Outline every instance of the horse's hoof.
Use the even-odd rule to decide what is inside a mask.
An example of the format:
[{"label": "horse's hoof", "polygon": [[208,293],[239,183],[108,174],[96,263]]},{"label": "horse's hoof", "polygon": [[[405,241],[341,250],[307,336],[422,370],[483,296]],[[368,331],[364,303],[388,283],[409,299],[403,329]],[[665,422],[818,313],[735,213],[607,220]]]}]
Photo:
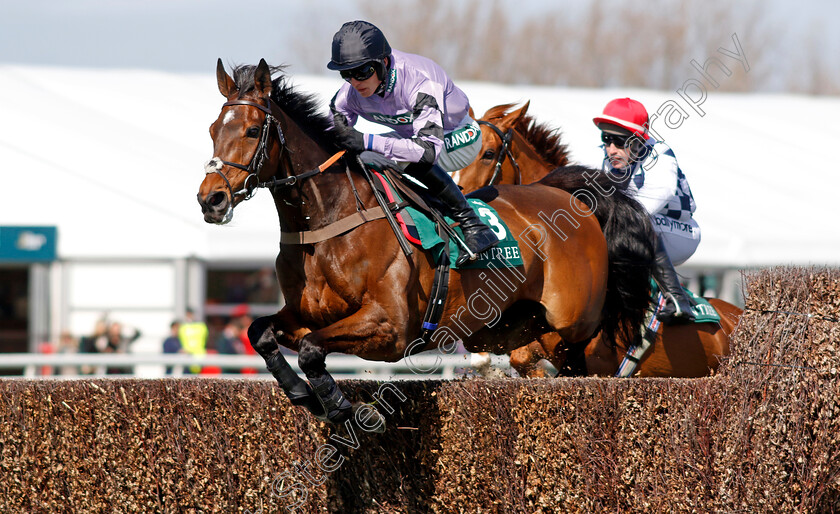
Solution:
[{"label": "horse's hoof", "polygon": [[330,421],[326,415],[324,414],[319,415],[313,413],[313,416],[318,420],[322,422],[330,423]]},{"label": "horse's hoof", "polygon": [[308,410],[314,417],[320,421],[329,422],[329,420],[321,404],[314,395],[310,395],[294,398],[290,396],[286,393],[289,398],[290,402],[293,405],[302,407]]},{"label": "horse's hoof", "polygon": [[367,406],[363,414],[365,419],[361,423],[357,417],[356,419],[357,423],[367,432],[378,433],[384,433],[386,426],[385,418],[373,405],[360,402],[353,403],[352,409],[354,416],[360,408]]}]

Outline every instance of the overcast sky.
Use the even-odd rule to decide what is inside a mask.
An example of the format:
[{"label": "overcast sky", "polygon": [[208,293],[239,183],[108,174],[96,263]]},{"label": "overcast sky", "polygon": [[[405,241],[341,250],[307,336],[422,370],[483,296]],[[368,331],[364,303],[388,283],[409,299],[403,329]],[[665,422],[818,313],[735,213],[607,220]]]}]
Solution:
[{"label": "overcast sky", "polygon": [[[284,63],[292,65],[291,73],[310,73],[314,70],[325,70],[332,35],[343,22],[360,17],[360,12],[354,0],[333,1],[319,0],[251,0],[239,2],[219,0],[9,0],[0,9],[0,63],[98,67],[119,67],[212,73],[218,56],[228,63],[255,63],[263,56],[271,64]],[[797,43],[809,33],[819,31],[829,42],[824,51],[840,55],[840,32],[832,26],[840,16],[840,1],[834,0],[764,0],[764,4],[782,19],[787,30],[780,37],[789,38],[788,50],[796,51]],[[576,3],[566,0],[515,0],[511,15],[529,15],[549,8],[555,13],[561,6],[567,13]],[[422,14],[418,14],[418,23],[422,23]]]},{"label": "overcast sky", "polygon": [[314,34],[326,30],[330,38],[344,20],[359,16],[352,2],[253,0],[234,2],[227,0],[25,0],[4,2],[0,16],[0,62],[95,67],[123,67],[181,71],[212,72],[219,56],[226,62],[255,63],[263,56],[271,63],[285,62],[296,65],[295,52],[289,48],[295,44],[291,35],[312,37],[311,45],[321,46],[328,61],[330,40]]}]

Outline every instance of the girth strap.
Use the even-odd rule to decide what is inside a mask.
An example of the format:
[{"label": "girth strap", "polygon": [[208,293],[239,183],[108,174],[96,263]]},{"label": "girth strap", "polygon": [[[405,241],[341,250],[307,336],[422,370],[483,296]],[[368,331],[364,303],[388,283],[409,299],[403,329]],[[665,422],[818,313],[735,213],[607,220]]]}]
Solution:
[{"label": "girth strap", "polygon": [[641,342],[637,345],[632,345],[628,348],[625,356],[614,376],[621,378],[631,377],[635,372],[642,358],[654,343],[657,336],[657,332],[661,323],[655,316],[664,306],[665,299],[660,291],[656,304],[653,309],[649,310],[646,315],[645,320],[641,328],[642,334]]},{"label": "girth strap", "polygon": [[[431,336],[437,328],[442,317],[448,294],[448,287],[450,272],[450,261],[449,257],[450,235],[458,237],[453,230],[445,221],[441,215],[431,208],[423,198],[408,187],[402,180],[401,176],[392,169],[386,167],[384,171],[398,191],[413,202],[415,207],[429,215],[435,222],[436,229],[438,234],[444,242],[444,248],[440,255],[439,261],[435,265],[435,272],[429,296],[429,301],[422,321],[420,337],[427,345],[431,340]],[[408,350],[412,354],[419,352],[425,345]]]},{"label": "girth strap", "polygon": [[363,211],[359,211],[319,229],[311,231],[293,232],[281,232],[280,244],[312,244],[327,240],[334,237],[349,231],[367,222],[385,217],[385,213],[381,207],[377,206]]},{"label": "girth strap", "polygon": [[436,264],[434,277],[431,290],[429,296],[429,302],[426,309],[421,326],[421,331],[420,336],[425,343],[430,342],[433,333],[438,327],[443,314],[444,307],[448,296],[448,286],[450,270],[449,247],[449,237],[447,232],[438,223],[437,230],[439,235],[444,242],[444,249],[441,253],[439,260]]}]

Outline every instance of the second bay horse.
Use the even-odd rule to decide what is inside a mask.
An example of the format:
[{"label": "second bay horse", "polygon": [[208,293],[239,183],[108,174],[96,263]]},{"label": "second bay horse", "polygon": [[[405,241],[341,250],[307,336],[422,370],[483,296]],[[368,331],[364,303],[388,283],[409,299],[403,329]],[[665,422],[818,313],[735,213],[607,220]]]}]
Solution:
[{"label": "second bay horse", "polygon": [[561,133],[557,130],[536,122],[528,113],[529,101],[523,106],[514,110],[514,104],[499,105],[488,109],[482,117],[477,119],[482,129],[482,148],[477,158],[471,165],[457,172],[453,178],[465,192],[471,192],[485,186],[500,184],[530,184],[544,177],[550,170],[570,164],[567,146],[561,142]]},{"label": "second bay horse", "polygon": [[[527,184],[543,180],[551,173],[555,186],[571,191],[582,185],[573,177],[563,178],[564,170],[568,170],[568,148],[562,143],[559,131],[537,122],[527,112],[529,102],[517,109],[514,104],[504,104],[490,108],[478,121],[482,127],[482,148],[477,159],[455,176],[465,192],[490,184]],[[697,323],[680,326],[660,326],[656,342],[639,365],[634,376],[691,377],[705,376],[717,369],[720,356],[729,355],[729,338],[743,311],[733,304],[717,299],[708,299],[721,318],[721,323]],[[559,369],[563,366],[565,373],[610,376],[615,373],[627,349],[628,340],[618,340],[615,346],[598,337],[592,340],[570,369],[567,348],[558,348],[554,336],[547,334],[538,340],[511,353],[511,364],[521,376],[544,376],[544,369],[536,364],[545,357]],[[620,250],[614,257],[623,259]]]},{"label": "second bay horse", "polygon": [[[709,302],[721,317],[720,323],[698,323],[666,326],[662,324],[657,332],[657,337],[650,349],[643,355],[633,376],[638,377],[673,377],[692,378],[708,376],[719,368],[720,358],[730,354],[730,337],[742,314],[742,310],[733,304],[714,298],[708,298]],[[538,366],[539,360],[546,359],[563,375],[574,375],[581,374],[606,377],[614,376],[628,349],[627,342],[620,340],[614,345],[607,344],[601,337],[596,337],[585,348],[583,354],[570,355],[567,348],[558,348],[556,339],[548,335],[532,343],[514,350],[510,355],[511,366],[522,376],[537,378],[546,376],[545,368]]]}]

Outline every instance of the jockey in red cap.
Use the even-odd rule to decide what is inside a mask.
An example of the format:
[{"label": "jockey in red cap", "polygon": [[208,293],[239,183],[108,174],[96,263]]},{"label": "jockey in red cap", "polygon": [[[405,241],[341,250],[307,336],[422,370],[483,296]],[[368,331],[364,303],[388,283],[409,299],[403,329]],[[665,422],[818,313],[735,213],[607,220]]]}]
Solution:
[{"label": "jockey in red cap", "polygon": [[655,279],[666,298],[666,304],[657,316],[665,324],[694,321],[690,301],[682,288],[673,265],[685,262],[695,251],[700,241],[700,228],[692,216],[696,207],[690,188],[671,148],[650,135],[648,114],[644,106],[638,101],[628,98],[619,98],[608,102],[602,114],[592,120],[602,132],[601,137],[605,154],[603,169],[614,176],[648,211],[657,234]]}]

